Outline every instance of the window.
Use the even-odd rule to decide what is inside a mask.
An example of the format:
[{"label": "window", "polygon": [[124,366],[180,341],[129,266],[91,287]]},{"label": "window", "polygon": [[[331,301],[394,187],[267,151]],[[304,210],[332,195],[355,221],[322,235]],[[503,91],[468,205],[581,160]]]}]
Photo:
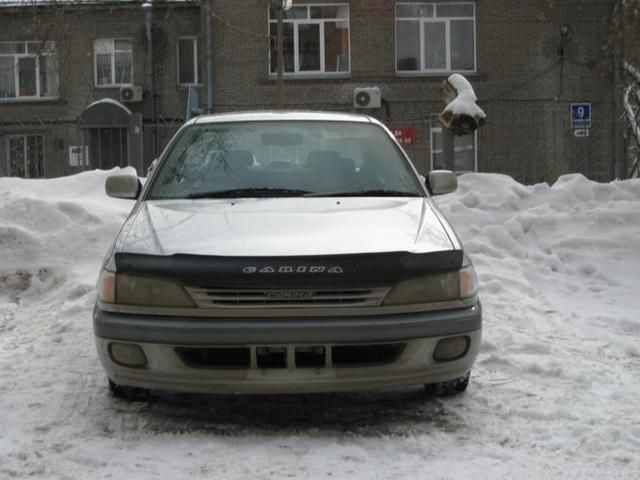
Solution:
[{"label": "window", "polygon": [[9,136],[7,146],[7,159],[9,176],[28,178],[38,178],[44,176],[44,137],[41,135],[22,135],[18,136]]},{"label": "window", "polygon": [[96,86],[110,86],[129,85],[132,83],[133,75],[132,41],[129,39],[99,39],[94,41],[95,81]]},{"label": "window", "polygon": [[[454,160],[455,172],[460,173],[477,171],[477,166],[476,147],[477,143],[476,132],[472,135],[454,136]],[[442,138],[442,127],[434,125],[431,129],[431,170],[441,169],[445,169]]]},{"label": "window", "polygon": [[[314,4],[302,6],[295,6],[284,13],[283,37],[284,51],[284,73],[289,74],[345,74],[350,72],[349,47],[349,6],[344,4]],[[274,75],[277,71],[276,37],[277,33],[277,12],[271,7],[269,15],[271,43],[270,56],[270,72]]]},{"label": "window", "polygon": [[0,100],[18,99],[57,98],[58,94],[58,74],[55,47],[55,43],[48,41],[44,42],[38,41],[36,42],[0,42]]},{"label": "window", "polygon": [[195,85],[199,84],[198,53],[198,43],[196,37],[184,37],[178,38],[177,47],[178,82],[181,85]]},{"label": "window", "polygon": [[425,73],[458,71],[467,72],[476,70],[475,55],[475,3],[401,3],[396,5],[396,72],[420,72]]},{"label": "window", "polygon": [[334,196],[340,192],[349,192],[355,195],[368,190],[387,190],[402,192],[402,196],[422,196],[422,189],[407,160],[387,132],[379,126],[369,123],[338,121],[300,120],[282,121],[270,121],[217,123],[192,125],[182,130],[171,145],[153,178],[146,199],[193,198],[229,198],[235,196],[301,196],[306,193]]}]

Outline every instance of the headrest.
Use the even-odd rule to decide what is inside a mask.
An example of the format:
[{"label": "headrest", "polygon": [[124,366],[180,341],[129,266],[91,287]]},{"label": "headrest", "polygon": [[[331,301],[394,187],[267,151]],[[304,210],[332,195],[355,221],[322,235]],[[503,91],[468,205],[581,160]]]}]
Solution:
[{"label": "headrest", "polygon": [[254,157],[251,151],[245,150],[232,150],[227,152],[225,156],[226,160],[230,166],[240,168],[248,168],[254,164]]},{"label": "headrest", "polygon": [[316,151],[309,153],[307,161],[307,166],[314,168],[318,168],[330,170],[347,171],[355,171],[355,166],[352,159],[343,157],[336,151],[327,150],[325,151]]}]

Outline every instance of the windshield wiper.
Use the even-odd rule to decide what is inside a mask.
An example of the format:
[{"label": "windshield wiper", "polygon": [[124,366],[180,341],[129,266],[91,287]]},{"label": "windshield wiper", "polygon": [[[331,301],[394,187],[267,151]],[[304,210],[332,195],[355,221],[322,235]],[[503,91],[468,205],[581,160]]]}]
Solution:
[{"label": "windshield wiper", "polygon": [[332,192],[322,193],[322,192],[306,194],[305,197],[417,197],[422,196],[417,193],[413,192],[402,191],[382,189],[372,189],[368,190],[359,190],[339,192]]},{"label": "windshield wiper", "polygon": [[241,188],[225,190],[197,192],[186,195],[186,198],[191,199],[216,198],[240,198],[285,197],[294,197],[301,196],[311,193],[305,190],[278,188],[270,188],[264,187],[262,188]]}]

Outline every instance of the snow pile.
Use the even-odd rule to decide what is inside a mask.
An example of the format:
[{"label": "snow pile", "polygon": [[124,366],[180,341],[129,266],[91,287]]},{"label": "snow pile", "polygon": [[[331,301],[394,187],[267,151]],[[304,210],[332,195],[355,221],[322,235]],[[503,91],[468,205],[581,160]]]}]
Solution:
[{"label": "snow pile", "polygon": [[0,292],[6,294],[12,290],[26,290],[31,286],[47,284],[49,288],[55,283],[70,282],[75,286],[91,289],[95,281],[96,268],[131,207],[132,202],[110,199],[104,193],[104,182],[110,172],[87,172],[75,176],[49,180],[29,180],[10,178],[0,178],[0,277]]},{"label": "snow pile", "polygon": [[524,186],[503,175],[472,174],[461,177],[457,193],[436,198],[438,203],[454,225],[477,267],[485,316],[484,342],[466,395],[443,400],[427,397],[420,388],[383,393],[304,396],[246,397],[163,395],[147,403],[126,403],[109,397],[93,344],[91,312],[95,297],[94,286],[101,260],[133,202],[106,198],[103,185],[108,172],[90,172],[56,180],[0,179],[0,412],[0,478],[73,478],[315,478],[412,479],[429,477],[441,479],[640,478],[640,421],[638,372],[640,368],[640,180],[598,185],[578,175],[563,176],[555,185]]},{"label": "snow pile", "polygon": [[473,174],[462,177],[458,192],[437,202],[456,228],[479,273],[485,320],[483,351],[476,369],[476,390],[458,411],[465,416],[472,414],[483,430],[504,422],[493,434],[509,450],[527,448],[546,462],[562,461],[572,466],[569,478],[587,478],[590,471],[601,471],[618,478],[638,478],[640,465],[634,451],[640,449],[640,385],[637,380],[640,368],[640,296],[637,289],[640,276],[640,180],[598,185],[577,174],[562,177],[551,187],[544,184],[526,187],[502,175]]}]

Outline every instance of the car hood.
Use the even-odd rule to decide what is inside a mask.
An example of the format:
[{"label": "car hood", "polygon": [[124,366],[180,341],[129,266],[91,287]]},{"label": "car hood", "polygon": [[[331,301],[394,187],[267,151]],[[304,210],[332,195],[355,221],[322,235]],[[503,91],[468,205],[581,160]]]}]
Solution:
[{"label": "car hood", "polygon": [[332,255],[405,251],[419,253],[449,250],[455,247],[444,226],[444,221],[427,198],[299,198],[246,199],[168,200],[142,202],[124,226],[116,250],[121,252],[157,255],[185,254],[227,256],[291,256]]}]

